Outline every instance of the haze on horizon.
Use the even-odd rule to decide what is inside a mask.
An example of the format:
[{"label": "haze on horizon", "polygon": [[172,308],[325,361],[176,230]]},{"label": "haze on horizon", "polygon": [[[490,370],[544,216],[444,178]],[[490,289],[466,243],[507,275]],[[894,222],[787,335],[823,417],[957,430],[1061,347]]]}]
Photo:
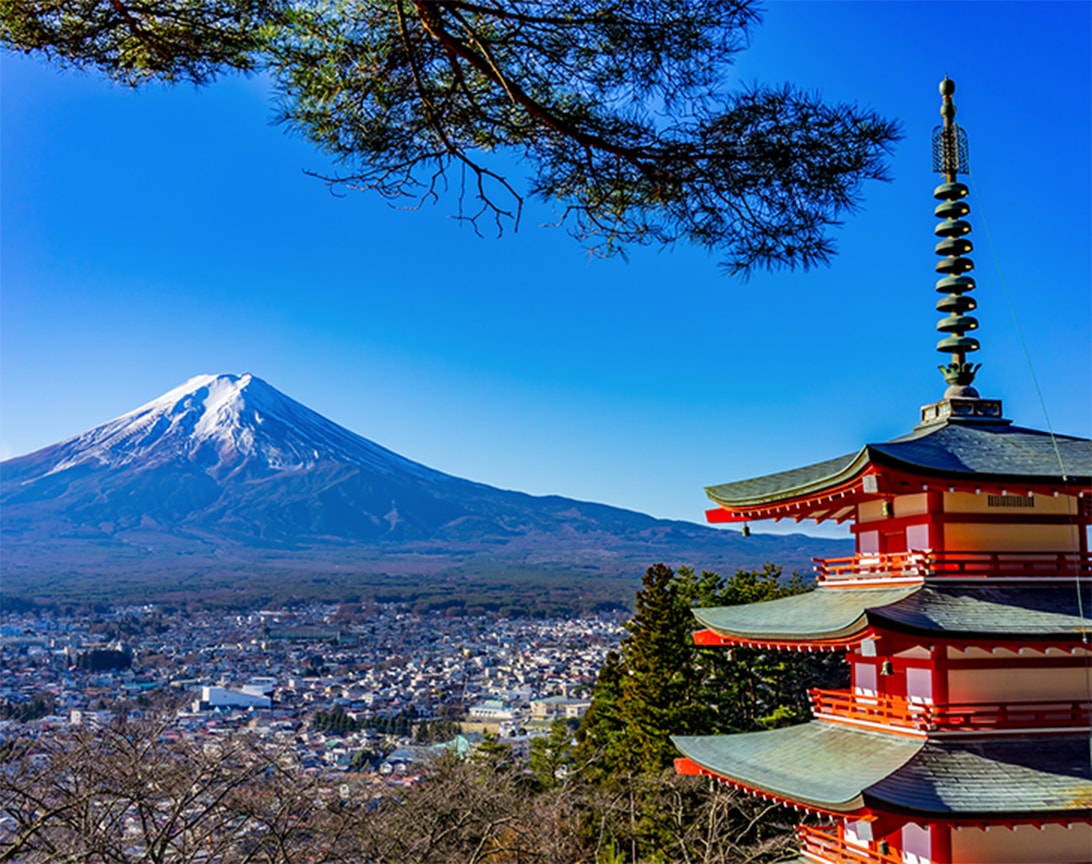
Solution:
[{"label": "haze on horizon", "polygon": [[943,392],[936,342],[929,132],[939,122],[937,81],[948,73],[970,146],[981,370],[977,383],[984,396],[1000,397],[1016,424],[1046,427],[1004,291],[1008,289],[1055,431],[1088,436],[1092,423],[1092,268],[1089,261],[1092,5],[1067,3],[904,3],[772,2],[751,48],[738,57],[738,80],[792,81],[834,100],[858,101],[902,122],[905,135],[891,160],[893,183],[866,186],[864,206],[837,236],[839,254],[830,268],[732,281],[699,249],[630,250],[629,260],[592,260],[561,230],[538,227],[556,218],[545,207],[528,213],[518,235],[479,238],[455,220],[453,197],[415,212],[398,211],[362,193],[336,198],[303,171],[330,167],[309,146],[270,127],[269,89],[263,78],[228,78],[203,90],[154,87],[137,92],[6,53],[1,60],[0,249],[0,459],[25,454],[122,415],[199,373],[253,373],[346,428],[438,470],[496,486],[616,505],[667,518],[702,521],[703,486],[819,461],[910,431],[920,406]]}]

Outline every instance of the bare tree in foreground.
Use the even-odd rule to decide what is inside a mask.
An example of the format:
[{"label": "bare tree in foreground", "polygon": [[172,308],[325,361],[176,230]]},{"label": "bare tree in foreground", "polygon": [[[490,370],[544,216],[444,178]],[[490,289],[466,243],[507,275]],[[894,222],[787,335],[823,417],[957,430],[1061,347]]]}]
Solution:
[{"label": "bare tree in foreground", "polygon": [[[322,800],[330,795],[313,779],[300,774],[285,753],[267,749],[248,735],[211,736],[199,741],[166,738],[164,724],[139,722],[96,728],[80,727],[45,737],[12,741],[0,779],[0,804],[5,822],[0,832],[0,861],[37,862],[288,862],[303,861],[321,833],[324,846],[335,850],[348,823]],[[337,855],[320,860],[338,861]]]},{"label": "bare tree in foreground", "polygon": [[301,771],[287,750],[242,731],[180,739],[162,721],[150,720],[94,728],[78,727],[7,742],[0,777],[0,861],[24,864],[126,864],[144,862],[183,864],[562,864],[601,864],[608,861],[680,861],[716,864],[774,861],[787,844],[789,823],[724,788],[710,790],[703,780],[670,776],[635,778],[606,787],[586,783],[576,772],[546,789],[523,767],[493,758],[460,761],[451,755],[437,757],[420,783],[411,788],[358,783],[353,775],[320,776]]}]

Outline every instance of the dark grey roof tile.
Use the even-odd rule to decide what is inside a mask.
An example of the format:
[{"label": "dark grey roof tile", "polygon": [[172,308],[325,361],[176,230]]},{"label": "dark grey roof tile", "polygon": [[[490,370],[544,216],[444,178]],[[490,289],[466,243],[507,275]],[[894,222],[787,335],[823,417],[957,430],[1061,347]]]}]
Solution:
[{"label": "dark grey roof tile", "polygon": [[1092,482],[1092,440],[1006,425],[951,422],[928,426],[886,443],[869,444],[856,453],[791,470],[709,487],[705,490],[711,499],[724,506],[755,506],[817,491],[850,479],[870,462],[884,463],[925,474],[958,478],[962,475],[1015,482],[1060,482],[1063,476],[1079,486]]},{"label": "dark grey roof tile", "polygon": [[1081,598],[1075,583],[1054,583],[1038,585],[1018,584],[946,583],[937,580],[909,597],[869,612],[869,622],[906,631],[988,636],[1040,636],[1046,638],[1072,637],[1092,630],[1092,585],[1080,584]]},{"label": "dark grey roof tile", "polygon": [[987,816],[998,813],[1035,815],[1060,814],[1089,809],[1092,805],[1092,768],[1089,737],[1085,734],[1002,737],[984,739],[931,741],[895,772],[864,790],[866,802],[921,812]]},{"label": "dark grey roof tile", "polygon": [[1088,811],[1092,804],[1092,771],[1087,734],[1022,736],[935,740],[914,739],[886,733],[861,731],[830,723],[814,722],[772,731],[719,736],[679,736],[671,739],[683,754],[707,770],[750,787],[811,806],[846,812],[864,805],[928,815],[989,816],[1001,813],[1043,818]]}]

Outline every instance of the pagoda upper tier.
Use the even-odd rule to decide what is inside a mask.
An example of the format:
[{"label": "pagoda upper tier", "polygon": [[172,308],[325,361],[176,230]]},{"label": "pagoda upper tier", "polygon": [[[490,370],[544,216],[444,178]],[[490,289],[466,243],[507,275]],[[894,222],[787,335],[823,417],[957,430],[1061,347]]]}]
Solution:
[{"label": "pagoda upper tier", "polygon": [[1055,578],[1013,582],[1002,579],[945,579],[891,587],[818,586],[813,592],[745,605],[693,609],[694,616],[703,629],[693,634],[696,644],[711,646],[736,644],[795,650],[838,650],[883,638],[888,649],[934,640],[955,641],[964,646],[982,645],[991,649],[1007,645],[1039,650],[1055,646],[1068,650],[1082,644],[1092,629],[1086,610],[1092,608],[1092,586],[1085,581],[1077,590],[1063,569],[1054,569]]},{"label": "pagoda upper tier", "polygon": [[867,444],[857,452],[796,469],[706,488],[707,495],[720,506],[706,512],[710,522],[734,522],[784,518],[842,521],[857,519],[859,505],[890,500],[895,496],[931,491],[996,496],[1072,495],[1083,501],[1080,517],[1088,524],[1089,512],[1086,492],[1092,479],[1092,441],[1015,426],[1005,419],[951,416],[923,424],[910,433],[885,443]]},{"label": "pagoda upper tier", "polygon": [[[884,443],[868,444],[855,453],[800,468],[707,488],[707,495],[720,506],[706,512],[710,522],[744,522],[772,519],[848,522],[856,540],[855,557],[819,563],[819,583],[829,585],[881,580],[919,582],[928,576],[1092,576],[1087,528],[1092,522],[1092,441],[1015,426],[1000,417],[956,416],[950,411],[941,419],[928,420],[909,434]],[[943,402],[987,402],[992,400],[946,398]],[[936,404],[922,411],[936,414]]]}]

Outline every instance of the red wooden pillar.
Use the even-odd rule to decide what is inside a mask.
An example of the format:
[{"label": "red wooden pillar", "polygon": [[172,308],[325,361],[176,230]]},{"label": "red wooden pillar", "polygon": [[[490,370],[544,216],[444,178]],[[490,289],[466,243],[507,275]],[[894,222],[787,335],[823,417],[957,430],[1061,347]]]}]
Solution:
[{"label": "red wooden pillar", "polygon": [[937,705],[946,705],[949,701],[949,666],[946,643],[931,646],[930,650],[934,672],[933,681],[933,702]]},{"label": "red wooden pillar", "polygon": [[951,864],[951,834],[952,828],[949,824],[939,823],[931,826],[931,856],[932,864]]}]

